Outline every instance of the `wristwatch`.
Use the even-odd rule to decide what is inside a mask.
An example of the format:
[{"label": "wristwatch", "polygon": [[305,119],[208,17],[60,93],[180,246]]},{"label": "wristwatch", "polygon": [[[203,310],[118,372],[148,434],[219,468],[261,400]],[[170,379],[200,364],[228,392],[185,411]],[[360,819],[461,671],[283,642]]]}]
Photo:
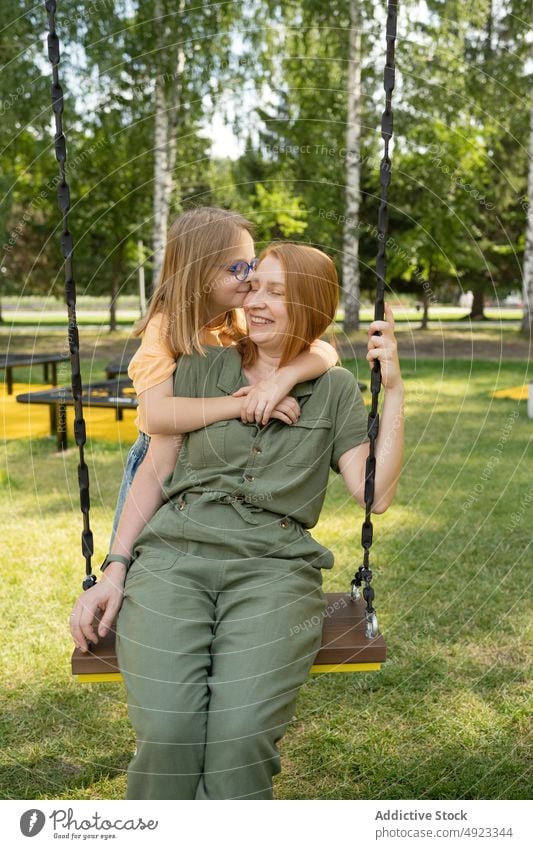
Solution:
[{"label": "wristwatch", "polygon": [[100,569],[102,573],[111,562],[119,562],[126,566],[126,569],[128,569],[131,563],[131,559],[121,555],[110,553],[108,553],[105,558]]}]

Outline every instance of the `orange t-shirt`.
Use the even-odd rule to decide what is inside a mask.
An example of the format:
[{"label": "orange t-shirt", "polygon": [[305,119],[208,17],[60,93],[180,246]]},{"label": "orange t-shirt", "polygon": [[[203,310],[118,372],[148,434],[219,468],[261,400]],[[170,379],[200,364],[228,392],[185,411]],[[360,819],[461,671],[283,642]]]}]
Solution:
[{"label": "orange t-shirt", "polygon": [[[168,318],[162,313],[156,313],[147,324],[143,333],[141,344],[133,356],[128,367],[128,375],[133,383],[135,391],[138,397],[144,391],[160,384],[173,374],[176,368],[176,359],[168,348],[166,332],[168,327]],[[234,340],[222,331],[218,336],[219,344],[234,344]],[[140,431],[144,429],[138,413],[134,423]]]},{"label": "orange t-shirt", "polygon": [[[166,340],[166,329],[169,321],[163,313],[156,313],[147,324],[143,334],[141,344],[129,363],[128,374],[133,383],[137,397],[146,390],[160,384],[173,374],[176,368],[176,359],[169,350]],[[135,425],[140,428],[139,413],[135,420]]]}]

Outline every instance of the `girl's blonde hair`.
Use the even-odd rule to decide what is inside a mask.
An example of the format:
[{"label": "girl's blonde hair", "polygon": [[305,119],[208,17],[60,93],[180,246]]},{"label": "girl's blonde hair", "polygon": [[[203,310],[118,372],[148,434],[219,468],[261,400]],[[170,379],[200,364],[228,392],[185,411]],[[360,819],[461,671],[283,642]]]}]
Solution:
[{"label": "girl's blonde hair", "polygon": [[[338,277],[334,262],[323,252],[313,247],[290,243],[273,243],[260,254],[259,263],[268,256],[273,256],[281,263],[285,276],[285,299],[287,304],[288,328],[280,362],[280,367],[284,365],[304,350],[308,349],[311,343],[322,336],[335,318],[339,300]],[[257,355],[257,347],[247,336],[239,341],[238,347],[244,368],[254,365]]]},{"label": "girl's blonde hair", "polygon": [[[181,354],[190,355],[195,350],[203,355],[204,349],[201,343],[201,336],[206,324],[205,302],[214,285],[221,266],[233,259],[231,252],[240,241],[243,230],[253,236],[253,224],[236,212],[214,207],[203,207],[189,210],[180,215],[169,228],[161,272],[146,315],[136,324],[134,335],[139,336],[154,315],[161,313],[167,318],[167,345],[175,357]],[[245,333],[244,323],[235,310],[227,312],[216,329],[222,333],[228,341],[238,341]]]}]

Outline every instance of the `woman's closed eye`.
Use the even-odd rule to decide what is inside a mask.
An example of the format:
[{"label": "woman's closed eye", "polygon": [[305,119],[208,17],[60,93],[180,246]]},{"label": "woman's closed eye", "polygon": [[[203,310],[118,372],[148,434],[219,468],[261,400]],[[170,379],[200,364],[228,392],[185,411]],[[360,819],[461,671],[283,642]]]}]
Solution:
[{"label": "woman's closed eye", "polygon": [[[269,287],[267,294],[279,296],[283,297],[285,294],[285,290],[280,288],[270,289]],[[259,292],[260,286],[252,281],[250,285],[250,292]]]}]

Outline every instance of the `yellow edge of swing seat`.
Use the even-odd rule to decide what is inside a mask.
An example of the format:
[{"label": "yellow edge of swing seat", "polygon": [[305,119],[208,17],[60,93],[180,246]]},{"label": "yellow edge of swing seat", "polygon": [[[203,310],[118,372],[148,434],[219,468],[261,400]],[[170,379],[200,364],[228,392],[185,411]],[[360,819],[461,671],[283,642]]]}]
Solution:
[{"label": "yellow edge of swing seat", "polygon": [[379,671],[381,668],[381,662],[375,662],[373,663],[354,663],[332,664],[319,664],[311,666],[310,674],[316,674],[330,672],[336,673],[341,672],[345,673],[354,672]]},{"label": "yellow edge of swing seat", "polygon": [[105,673],[79,674],[74,676],[79,683],[104,683],[119,682],[123,680],[123,677],[121,673],[118,672],[114,673]]},{"label": "yellow edge of swing seat", "polygon": [[[314,674],[330,672],[344,672],[342,673],[365,671],[378,671],[381,667],[382,663],[349,663],[347,664],[324,664],[314,665],[311,667],[310,674]],[[109,683],[122,681],[123,677],[121,673],[95,673],[91,674],[79,674],[75,676],[79,683]]]}]

